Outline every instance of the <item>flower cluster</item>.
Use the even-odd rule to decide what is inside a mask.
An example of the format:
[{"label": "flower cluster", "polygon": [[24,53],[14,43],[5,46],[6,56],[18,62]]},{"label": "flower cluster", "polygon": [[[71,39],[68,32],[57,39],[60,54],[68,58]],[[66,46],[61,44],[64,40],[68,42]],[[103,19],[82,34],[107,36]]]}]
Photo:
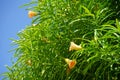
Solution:
[{"label": "flower cluster", "polygon": [[[70,73],[70,70],[74,68],[77,62],[75,59],[71,60],[67,58],[65,58],[65,62],[66,62],[68,66],[67,73]],[[70,44],[69,51],[76,50],[81,50],[82,49],[81,45],[78,45],[73,42],[70,42]]]}]

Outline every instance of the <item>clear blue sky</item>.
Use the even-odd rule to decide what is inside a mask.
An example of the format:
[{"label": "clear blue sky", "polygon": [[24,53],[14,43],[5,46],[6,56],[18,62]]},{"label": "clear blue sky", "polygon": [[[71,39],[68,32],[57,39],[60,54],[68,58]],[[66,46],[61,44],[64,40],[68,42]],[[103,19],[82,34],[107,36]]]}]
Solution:
[{"label": "clear blue sky", "polygon": [[[9,53],[9,49],[10,50],[14,48],[11,45],[12,40],[11,42],[10,38],[18,39],[17,38],[17,33],[26,27],[26,25],[30,25],[31,21],[30,17],[29,19],[27,13],[29,11],[25,10],[28,7],[22,8],[18,8],[22,5],[31,1],[32,0],[1,0],[0,3],[0,74],[8,70],[5,68],[5,64],[6,65],[10,66],[11,64],[11,58],[13,54],[14,53]],[[0,78],[0,80],[2,80],[2,78]]]}]

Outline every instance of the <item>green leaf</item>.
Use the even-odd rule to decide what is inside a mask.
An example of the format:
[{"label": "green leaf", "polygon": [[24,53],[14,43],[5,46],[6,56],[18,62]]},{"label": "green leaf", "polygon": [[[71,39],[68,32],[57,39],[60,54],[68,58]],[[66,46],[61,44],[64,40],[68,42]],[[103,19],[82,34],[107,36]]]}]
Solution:
[{"label": "green leaf", "polygon": [[39,2],[37,1],[32,1],[28,3],[21,6],[19,7],[22,8],[28,6],[30,6],[34,4],[37,4]]},{"label": "green leaf", "polygon": [[95,18],[95,15],[90,12],[85,6],[80,6],[86,11],[84,12],[88,14],[84,14],[81,16],[93,16],[91,17]]},{"label": "green leaf", "polygon": [[119,23],[118,19],[116,19],[116,25],[119,31],[120,31],[120,21]]},{"label": "green leaf", "polygon": [[85,13],[91,14],[91,13],[85,6],[81,6],[85,11]]}]

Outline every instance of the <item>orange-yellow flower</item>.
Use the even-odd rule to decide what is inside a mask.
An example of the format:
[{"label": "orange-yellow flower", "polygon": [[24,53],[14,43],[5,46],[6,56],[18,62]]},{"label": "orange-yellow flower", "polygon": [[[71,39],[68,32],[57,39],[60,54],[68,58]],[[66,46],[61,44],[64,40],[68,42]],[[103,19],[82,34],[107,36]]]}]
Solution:
[{"label": "orange-yellow flower", "polygon": [[76,64],[76,60],[71,60],[67,58],[65,58],[65,62],[68,64],[69,68],[69,69],[73,69],[74,68]]},{"label": "orange-yellow flower", "polygon": [[29,11],[28,14],[29,18],[31,18],[37,15],[37,12],[31,11]]},{"label": "orange-yellow flower", "polygon": [[82,49],[81,45],[78,45],[73,42],[70,43],[69,51],[76,50],[81,50]]}]

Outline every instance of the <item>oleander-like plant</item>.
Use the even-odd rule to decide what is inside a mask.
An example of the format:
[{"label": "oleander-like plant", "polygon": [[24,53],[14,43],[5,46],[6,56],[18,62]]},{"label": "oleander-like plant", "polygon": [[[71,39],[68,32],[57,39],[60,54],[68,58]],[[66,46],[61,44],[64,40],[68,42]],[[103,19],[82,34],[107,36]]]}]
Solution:
[{"label": "oleander-like plant", "polygon": [[9,70],[9,72],[4,73],[4,80],[8,79],[9,80],[119,80],[120,78],[120,42],[120,23],[118,17],[115,18],[114,14],[117,13],[110,8],[111,4],[109,0],[40,0],[36,1],[33,1],[28,4],[25,4],[25,6],[31,6],[31,4],[37,4],[31,8],[28,8],[29,12],[28,11],[29,18],[33,18],[32,22],[32,25],[28,26],[22,31],[18,33],[19,40],[14,40],[14,44],[18,45],[17,46],[14,56],[17,60],[14,62],[12,66],[6,66]]}]

